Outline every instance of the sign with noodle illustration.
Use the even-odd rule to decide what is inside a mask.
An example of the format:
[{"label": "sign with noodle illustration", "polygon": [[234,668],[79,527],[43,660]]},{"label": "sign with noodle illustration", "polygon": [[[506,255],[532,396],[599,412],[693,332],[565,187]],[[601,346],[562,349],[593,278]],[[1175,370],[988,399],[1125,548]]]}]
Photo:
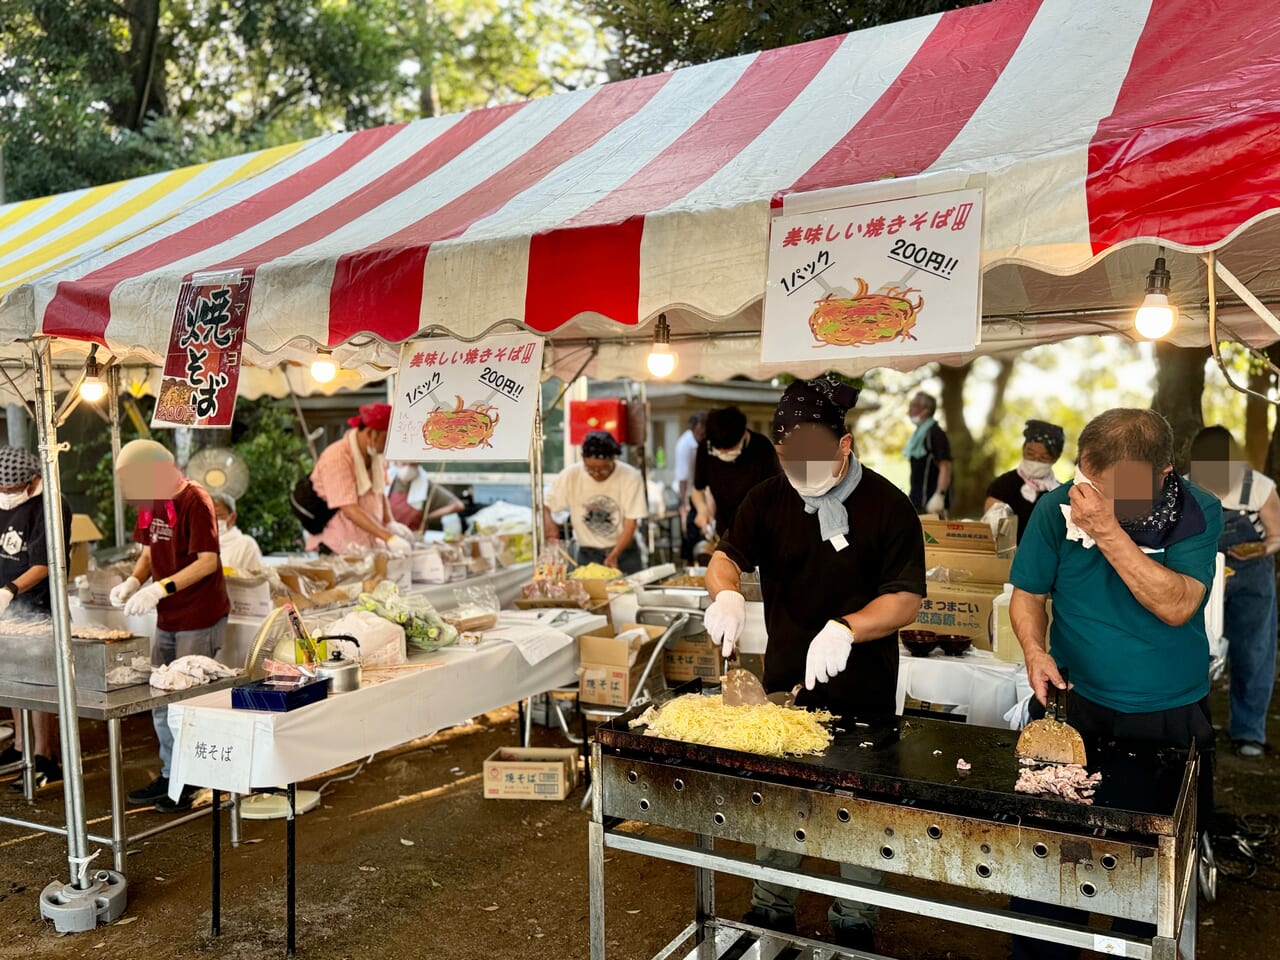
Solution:
[{"label": "sign with noodle illustration", "polygon": [[386,451],[388,460],[413,462],[466,461],[528,461],[540,383],[543,343],[539,336],[523,333],[493,336],[473,343],[440,337],[406,343],[402,348]]},{"label": "sign with noodle illustration", "polygon": [[959,353],[973,349],[979,339],[983,190],[972,189],[922,195],[813,212],[779,215],[772,222],[762,336],[762,362],[775,363],[845,359],[875,360],[916,355]]}]

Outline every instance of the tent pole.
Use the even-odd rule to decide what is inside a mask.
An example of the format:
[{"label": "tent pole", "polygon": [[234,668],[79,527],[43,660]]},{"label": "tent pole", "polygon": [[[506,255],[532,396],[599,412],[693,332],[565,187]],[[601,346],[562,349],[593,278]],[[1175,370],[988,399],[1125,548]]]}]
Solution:
[{"label": "tent pole", "polygon": [[32,346],[38,383],[36,420],[43,492],[43,508],[47,539],[49,581],[61,743],[65,782],[63,791],[67,832],[67,851],[70,882],[75,889],[87,889],[87,842],[81,750],[77,715],[74,670],[70,638],[71,629],[68,600],[66,534],[61,507],[59,452],[65,447],[58,443],[54,421],[55,411],[50,340],[40,337]]},{"label": "tent pole", "polygon": [[[113,476],[121,448],[120,400],[121,379],[120,374],[120,367],[113,363],[108,370],[108,406],[111,442],[111,449]],[[118,549],[126,545],[126,533],[124,523],[125,516],[123,494],[118,483],[113,483],[113,512],[115,545]]]},{"label": "tent pole", "polygon": [[535,561],[540,555],[545,544],[544,517],[544,493],[543,470],[544,438],[542,416],[541,383],[535,408],[533,435],[531,439],[531,454],[530,467],[532,518],[533,550]]}]

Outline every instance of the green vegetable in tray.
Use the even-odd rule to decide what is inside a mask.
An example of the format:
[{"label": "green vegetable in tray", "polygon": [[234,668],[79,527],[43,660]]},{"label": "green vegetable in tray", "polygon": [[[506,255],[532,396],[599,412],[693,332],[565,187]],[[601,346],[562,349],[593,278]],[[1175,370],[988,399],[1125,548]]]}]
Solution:
[{"label": "green vegetable in tray", "polygon": [[370,611],[385,619],[401,626],[405,631],[406,641],[410,646],[430,652],[457,643],[458,631],[442,619],[426,598],[401,596],[396,585],[389,581],[383,581],[371,592],[359,594],[357,609]]}]

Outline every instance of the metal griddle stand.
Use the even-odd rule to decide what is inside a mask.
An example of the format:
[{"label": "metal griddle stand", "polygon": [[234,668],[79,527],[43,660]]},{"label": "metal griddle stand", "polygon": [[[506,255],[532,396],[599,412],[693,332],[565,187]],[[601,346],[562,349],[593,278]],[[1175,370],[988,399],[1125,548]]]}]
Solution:
[{"label": "metal griddle stand", "polygon": [[[901,812],[903,806],[839,795],[833,792],[759,782],[687,767],[657,757],[629,756],[596,740],[591,747],[592,780],[596,784],[589,827],[590,960],[606,960],[604,870],[606,849],[614,849],[691,866],[694,870],[694,920],[652,960],[857,960],[876,956],[717,917],[715,908],[715,873],[786,885],[831,897],[848,898],[911,914],[930,917],[1141,960],[1193,960],[1195,954],[1197,847],[1195,842],[1195,787],[1183,789],[1175,819],[1177,836],[1159,836],[1152,858],[1157,876],[1145,889],[1155,891],[1157,902],[1151,906],[1158,934],[1145,939],[811,873],[762,865],[752,860],[715,849],[716,834],[739,841],[749,840],[732,830],[736,807],[752,791],[748,802],[766,807],[778,791],[792,791],[780,802],[811,802],[806,825],[796,828],[794,838],[802,842],[820,830],[820,816],[834,814],[830,828],[847,830],[854,804],[892,807]],[[651,838],[620,829],[627,822],[689,828],[690,809],[705,817],[707,833],[693,831],[692,843]],[[940,839],[942,830],[963,829],[945,816],[909,809],[897,822],[905,835],[906,825],[917,819],[929,838]],[[1122,842],[1100,839],[1091,848],[1089,834],[1071,836],[1041,830],[1045,844],[1084,841],[1085,857],[1107,850],[1113,858],[1123,856]],[[1012,839],[1013,823],[996,823],[992,832],[993,860],[1013,849],[1012,843],[999,846],[999,835]],[[1017,824],[1019,845],[1025,834],[1034,856],[1048,861],[1030,827]],[[750,838],[772,846],[785,846],[786,838],[779,835]],[[1188,782],[1194,786],[1198,763],[1193,750],[1188,758]],[[684,794],[683,813],[661,795]],[[1116,860],[1101,856],[1098,874],[1115,869]],[[887,864],[863,857],[861,866],[881,868]],[[929,871],[897,870],[919,878]],[[905,851],[905,836],[895,841]]]}]

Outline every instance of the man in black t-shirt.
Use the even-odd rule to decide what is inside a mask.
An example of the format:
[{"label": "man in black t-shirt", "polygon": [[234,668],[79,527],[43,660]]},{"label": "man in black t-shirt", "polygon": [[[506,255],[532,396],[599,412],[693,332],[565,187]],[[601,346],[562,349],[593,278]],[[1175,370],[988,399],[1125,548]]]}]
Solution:
[{"label": "man in black t-shirt", "polygon": [[[882,476],[862,466],[852,454],[852,439],[843,422],[858,393],[853,388],[823,379],[789,385],[775,413],[773,436],[785,474],[762,482],[748,493],[732,525],[713,557],[705,581],[714,601],[704,615],[707,632],[729,657],[745,623],[745,601],[738,589],[741,573],[759,568],[769,643],[765,661],[765,686],[770,692],[788,690],[803,682],[799,705],[826,708],[842,718],[843,723],[885,721],[895,713],[898,660],[897,630],[915,621],[925,590],[923,537],[918,516],[906,496]],[[871,950],[876,907],[839,899],[828,912],[837,945]],[[795,889],[757,882],[748,922],[794,933]],[[801,855],[758,847],[757,860],[779,866],[799,866]],[[865,883],[880,883],[880,871],[842,864],[842,876]]]},{"label": "man in black t-shirt", "polygon": [[904,451],[910,465],[910,498],[917,511],[944,516],[951,503],[952,457],[946,432],[936,423],[937,400],[929,394],[919,391],[910,402],[907,413],[915,429]]},{"label": "man in black t-shirt", "polygon": [[1021,543],[1035,506],[1042,494],[1055,490],[1060,484],[1053,472],[1053,467],[1062,454],[1065,442],[1065,432],[1061,427],[1044,421],[1032,419],[1025,423],[1022,456],[1019,466],[997,477],[987,488],[984,513],[1001,503],[1007,504],[1017,517],[1017,543]]},{"label": "man in black t-shirt", "polygon": [[[707,443],[697,450],[691,498],[696,511],[695,522],[698,529],[704,532],[713,519],[720,534],[728,533],[740,505],[751,489],[764,480],[780,475],[781,471],[773,445],[763,435],[747,429],[746,418],[736,406],[708,413],[706,424]],[[709,489],[711,493],[710,503],[705,492]]]},{"label": "man in black t-shirt", "polygon": [[[48,617],[50,608],[47,541],[39,460],[33,453],[19,448],[3,447],[0,451],[0,617]],[[37,787],[61,781],[62,773],[57,760],[59,743],[57,714],[33,711],[32,718],[35,779]],[[15,723],[15,744],[0,753],[0,768],[11,766],[22,759],[21,724]],[[62,507],[65,548],[69,549],[71,514],[64,498]],[[30,642],[52,644],[52,637],[36,637]],[[11,789],[22,790],[21,780],[11,785]],[[14,710],[15,721],[19,720],[19,711]]]}]

